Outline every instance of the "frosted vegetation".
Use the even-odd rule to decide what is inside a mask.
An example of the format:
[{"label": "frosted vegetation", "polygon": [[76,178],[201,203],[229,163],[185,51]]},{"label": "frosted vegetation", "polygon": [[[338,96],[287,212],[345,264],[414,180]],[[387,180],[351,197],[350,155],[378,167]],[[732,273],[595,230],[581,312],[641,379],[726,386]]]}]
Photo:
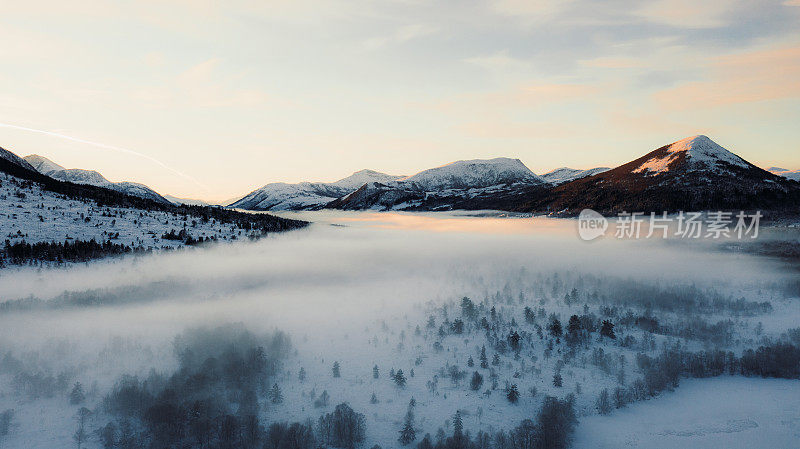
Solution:
[{"label": "frosted vegetation", "polygon": [[[0,275],[0,447],[144,448],[149,447],[261,448],[374,447],[520,449],[568,447],[573,440],[581,447],[591,447],[617,425],[642,428],[630,414],[645,405],[656,410],[687,383],[702,390],[704,378],[746,381],[751,389],[778,377],[795,393],[800,387],[800,287],[795,266],[766,258],[722,251],[708,242],[622,241],[611,239],[587,243],[578,238],[573,220],[460,216],[456,214],[320,213],[289,214],[316,222],[308,228],[265,238],[60,267],[6,267]],[[773,395],[783,421],[750,432],[748,442],[759,446],[796,439],[792,429],[798,419],[797,394]],[[754,429],[750,421],[737,421],[735,400],[729,417],[736,429]],[[706,438],[710,430],[730,429],[722,425],[681,438]],[[663,427],[669,438],[682,428]],[[715,401],[713,388],[704,400]],[[759,426],[758,413],[749,418]]]}]

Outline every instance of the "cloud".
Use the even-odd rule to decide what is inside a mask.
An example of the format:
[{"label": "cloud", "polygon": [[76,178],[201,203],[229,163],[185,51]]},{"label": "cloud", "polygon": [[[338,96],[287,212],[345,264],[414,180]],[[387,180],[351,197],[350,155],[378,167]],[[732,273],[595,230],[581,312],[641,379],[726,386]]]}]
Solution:
[{"label": "cloud", "polygon": [[708,68],[709,76],[707,80],[690,82],[671,89],[661,91],[655,94],[656,101],[666,108],[676,110],[717,107],[734,104],[747,103],[800,97],[800,45],[788,47],[747,52],[714,58]]},{"label": "cloud", "polygon": [[679,28],[716,28],[724,26],[731,22],[727,14],[743,3],[739,0],[718,0],[708,1],[686,0],[657,0],[645,4],[633,12],[636,15],[642,17],[649,21]]},{"label": "cloud", "polygon": [[390,35],[374,37],[366,40],[363,44],[365,48],[372,50],[393,44],[402,44],[420,38],[434,34],[438,32],[439,28],[432,25],[420,23],[402,26],[398,28]]},{"label": "cloud", "polygon": [[527,21],[543,21],[552,17],[563,11],[575,1],[573,0],[498,0],[490,2],[490,9],[499,14]]}]

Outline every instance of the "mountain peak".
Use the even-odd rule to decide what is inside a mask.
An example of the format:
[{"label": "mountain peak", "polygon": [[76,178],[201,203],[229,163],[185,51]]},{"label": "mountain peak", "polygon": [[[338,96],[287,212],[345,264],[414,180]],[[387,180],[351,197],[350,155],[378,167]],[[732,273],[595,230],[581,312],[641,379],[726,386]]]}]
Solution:
[{"label": "mountain peak", "polygon": [[526,167],[519,159],[503,157],[488,159],[460,160],[423,171],[400,180],[414,183],[426,190],[438,190],[443,189],[485,187],[502,184],[511,184],[519,182],[536,183],[541,183],[545,182]]},{"label": "mountain peak", "polygon": [[62,166],[45,157],[36,154],[32,154],[24,157],[23,159],[31,165],[39,172],[43,174],[47,174],[51,172],[66,169]]},{"label": "mountain peak", "polygon": [[632,171],[636,173],[640,173],[648,175],[656,175],[667,172],[679,165],[685,165],[690,168],[697,169],[709,169],[713,171],[725,170],[727,165],[747,168],[751,165],[738,156],[722,147],[705,135],[696,135],[674,142],[651,153],[652,156]]}]

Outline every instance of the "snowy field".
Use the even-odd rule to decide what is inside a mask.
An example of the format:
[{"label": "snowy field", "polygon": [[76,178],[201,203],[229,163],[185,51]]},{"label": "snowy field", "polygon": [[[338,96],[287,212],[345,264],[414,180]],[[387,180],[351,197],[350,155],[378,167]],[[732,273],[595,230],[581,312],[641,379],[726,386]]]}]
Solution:
[{"label": "snowy field", "polygon": [[[754,379],[737,376],[683,382],[675,391],[597,417],[597,398],[602,390],[630,384],[641,376],[637,354],[657,355],[661,348],[677,344],[693,351],[717,347],[736,352],[782,338],[800,322],[800,300],[783,288],[794,276],[777,263],[744,255],[711,251],[700,244],[690,248],[657,242],[604,240],[587,243],[576,237],[575,221],[434,214],[313,212],[283,215],[316,221],[310,228],[249,242],[212,246],[185,253],[166,253],[51,269],[14,268],[0,271],[0,302],[34,297],[46,303],[0,310],[0,356],[11,354],[22,368],[0,372],[0,410],[15,410],[10,432],[0,439],[0,447],[58,448],[72,445],[77,407],[66,399],[75,381],[85,386],[85,406],[93,412],[88,425],[93,432],[114,419],[102,407],[102,399],[124,373],[145,377],[153,370],[168,374],[178,367],[171,341],[189,327],[239,323],[255,332],[287,331],[293,350],[271,382],[279,385],[284,400],[280,404],[259,397],[260,422],[315,420],[342,401],[366,417],[365,447],[394,447],[409,403],[414,398],[416,436],[453,433],[452,415],[459,411],[470,434],[507,430],[536,414],[546,394],[561,398],[573,393],[580,422],[575,447],[748,447],[705,445],[714,437],[739,442],[800,442],[796,429],[800,381]],[[573,350],[548,332],[548,321],[557,316],[565,329],[571,314],[614,318],[616,339],[601,338],[596,331]],[[650,305],[635,298],[623,303],[613,295],[632,282],[637,291],[659,294],[677,287],[708,299],[707,305],[690,313]],[[67,386],[49,395],[27,394],[20,388],[19,373],[61,376]],[[479,315],[491,321],[491,332],[466,319],[460,332],[455,322],[463,319],[462,298],[469,296]],[[633,323],[622,324],[626,312],[657,318],[662,329],[654,334]],[[703,333],[686,333],[722,322],[726,338],[713,344]],[[523,336],[519,350],[505,348],[506,337],[516,330]],[[516,405],[507,400],[507,387],[514,384],[521,395]],[[399,387],[388,373],[403,369],[407,383]],[[472,390],[470,383],[474,371],[482,374],[482,386]],[[84,447],[102,447],[95,432]],[[324,391],[330,398],[329,405],[314,406]],[[481,347],[486,347],[488,366],[480,367]],[[334,362],[340,365],[341,377],[331,375]],[[100,300],[68,302],[87,295]],[[553,384],[556,374],[563,379],[561,387]]]},{"label": "snowy field", "polygon": [[658,399],[632,405],[610,416],[592,416],[583,418],[576,433],[574,449],[652,448],[657,449],[683,449],[691,447],[736,449],[759,448],[796,448],[800,439],[800,391],[797,380],[771,379],[756,379],[733,377],[685,381],[675,392]]}]

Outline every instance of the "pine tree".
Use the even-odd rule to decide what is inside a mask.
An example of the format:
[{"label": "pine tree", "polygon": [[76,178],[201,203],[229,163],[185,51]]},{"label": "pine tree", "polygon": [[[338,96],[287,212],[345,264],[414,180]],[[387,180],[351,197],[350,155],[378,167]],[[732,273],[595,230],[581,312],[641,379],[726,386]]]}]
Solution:
[{"label": "pine tree", "polygon": [[78,427],[75,433],[74,432],[73,438],[77,444],[78,449],[80,449],[87,440],[89,436],[88,432],[86,430],[86,422],[91,413],[89,409],[85,407],[81,407],[77,414]]},{"label": "pine tree", "polygon": [[85,399],[85,396],[82,384],[80,382],[76,382],[70,394],[69,399],[70,404],[77,405],[83,403]]},{"label": "pine tree", "polygon": [[473,367],[474,365],[474,361],[472,357],[473,356],[469,356],[467,363],[468,367]]},{"label": "pine tree", "polygon": [[371,395],[370,403],[373,404],[377,404],[378,402],[378,400],[375,393],[373,391],[372,397]]},{"label": "pine tree", "polygon": [[486,369],[488,368],[488,360],[486,354],[486,350],[485,346],[482,346],[481,350],[480,359],[480,364],[481,368]]},{"label": "pine tree", "polygon": [[553,375],[553,385],[556,387],[562,387],[562,377],[559,372]]},{"label": "pine tree", "polygon": [[498,354],[496,352],[493,356],[493,358],[492,365],[496,366],[500,365],[500,359]]},{"label": "pine tree", "polygon": [[562,334],[562,327],[560,322],[557,318],[553,317],[551,320],[550,324],[548,325],[548,329],[550,332],[552,336],[557,338],[561,336]]},{"label": "pine tree", "polygon": [[480,389],[483,383],[483,377],[479,372],[475,371],[472,376],[470,384],[470,388],[474,391],[476,391]]},{"label": "pine tree", "polygon": [[306,372],[304,368],[302,367],[301,367],[298,374],[298,378],[301,383],[305,381],[306,379]]},{"label": "pine tree", "polygon": [[609,396],[608,390],[604,388],[600,393],[597,402],[597,407],[600,414],[605,415],[609,414],[612,410],[611,403]]},{"label": "pine tree", "polygon": [[271,389],[269,393],[269,395],[270,399],[273,404],[279,404],[283,402],[283,397],[280,389],[277,383],[275,383]]},{"label": "pine tree", "polygon": [[332,374],[334,378],[338,378],[341,377],[340,372],[340,365],[338,361],[335,361],[332,368]]},{"label": "pine tree", "polygon": [[405,446],[416,440],[416,436],[414,428],[414,417],[413,413],[410,409],[406,414],[404,424],[399,436],[398,440],[401,445]]},{"label": "pine tree", "polygon": [[458,409],[453,419],[454,435],[453,433],[454,439],[460,440],[463,435],[463,424],[460,412]]},{"label": "pine tree", "polygon": [[403,369],[398,369],[394,377],[395,384],[399,387],[405,387],[407,379],[406,378],[402,370]]},{"label": "pine tree", "polygon": [[379,377],[379,369],[376,363],[373,368],[373,377],[374,379],[378,379]]},{"label": "pine tree", "polygon": [[614,333],[614,324],[612,323],[608,320],[604,320],[600,331],[600,335],[606,337],[613,339],[617,338],[616,337]]},{"label": "pine tree", "polygon": [[507,394],[507,398],[510,403],[515,404],[518,402],[520,394],[519,393],[518,388],[516,384],[512,384],[509,388]]},{"label": "pine tree", "polygon": [[433,449],[433,445],[431,435],[427,432],[420,442],[417,446],[417,449]]}]

